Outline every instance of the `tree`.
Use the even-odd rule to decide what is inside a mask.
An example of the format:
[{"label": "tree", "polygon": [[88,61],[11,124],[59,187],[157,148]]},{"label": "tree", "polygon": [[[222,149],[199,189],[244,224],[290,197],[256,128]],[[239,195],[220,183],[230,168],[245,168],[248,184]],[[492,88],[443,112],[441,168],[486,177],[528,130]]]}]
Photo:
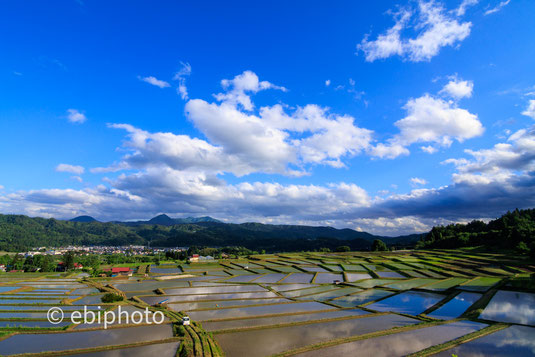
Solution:
[{"label": "tree", "polygon": [[336,249],[336,252],[349,252],[351,250],[349,246],[345,246],[346,245],[342,246],[338,246]]},{"label": "tree", "polygon": [[388,247],[387,246],[382,240],[377,239],[373,241],[372,246],[372,251],[388,251]]},{"label": "tree", "polygon": [[521,243],[520,241],[516,247],[517,252],[521,254],[526,254],[530,253],[530,249],[526,243],[521,241]]},{"label": "tree", "polygon": [[66,271],[71,270],[74,268],[74,252],[70,251],[67,251],[63,256],[63,260],[64,266]]},{"label": "tree", "polygon": [[55,267],[55,263],[54,258],[50,255],[44,255],[40,262],[39,268],[40,266],[40,271],[45,272],[50,272],[54,271]]}]

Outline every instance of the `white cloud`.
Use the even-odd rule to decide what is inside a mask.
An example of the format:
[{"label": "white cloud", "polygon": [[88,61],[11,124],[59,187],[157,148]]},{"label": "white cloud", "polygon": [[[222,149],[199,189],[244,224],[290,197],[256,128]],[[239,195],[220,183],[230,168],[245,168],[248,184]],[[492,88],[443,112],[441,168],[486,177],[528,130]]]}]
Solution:
[{"label": "white cloud", "polygon": [[[458,108],[454,102],[448,101],[425,94],[424,96],[409,100],[404,107],[407,112],[407,116],[393,124],[401,131],[385,143],[379,143],[368,152],[373,156],[384,158],[394,158],[400,155],[406,155],[410,152],[406,147],[415,143],[433,143],[440,146],[449,147],[455,139],[459,142],[481,135],[484,129],[477,116],[464,109]],[[428,153],[436,152],[436,146],[422,146],[421,149]]]},{"label": "white cloud", "polygon": [[473,85],[474,87],[473,81],[463,80],[453,77],[443,88],[439,93],[445,95],[449,96],[457,100],[467,97],[471,97],[473,90]]},{"label": "white cloud", "polygon": [[463,16],[466,12],[466,10],[468,7],[476,5],[479,1],[480,0],[463,0],[459,7],[457,8],[456,13],[457,16]]},{"label": "white cloud", "polygon": [[496,13],[503,9],[504,7],[510,3],[510,0],[505,0],[507,1],[501,1],[498,5],[493,8],[487,10],[484,14],[486,16],[491,14]]},{"label": "white cloud", "polygon": [[87,119],[85,115],[76,109],[69,109],[67,110],[68,116],[67,114],[68,120],[72,123],[77,123],[79,124],[84,123]]},{"label": "white cloud", "polygon": [[409,181],[411,185],[415,186],[419,186],[428,184],[428,181],[424,179],[416,177],[414,177],[409,180]]},{"label": "white cloud", "polygon": [[463,159],[450,159],[443,162],[455,165],[458,171],[453,177],[453,181],[457,183],[464,182],[479,183],[504,182],[512,177],[518,172],[529,172],[535,170],[535,127],[527,129],[523,129],[516,132],[509,137],[506,143],[499,143],[490,149],[474,150],[465,150],[465,152],[471,156],[473,160]]},{"label": "white cloud", "polygon": [[326,80],[325,82],[325,86],[328,86],[326,87],[330,86],[331,82],[331,80]]},{"label": "white cloud", "polygon": [[410,99],[405,106],[408,115],[395,123],[401,132],[397,139],[402,143],[407,144],[418,142],[434,142],[444,146],[450,146],[453,139],[462,142],[467,139],[481,135],[484,130],[482,125],[476,115],[470,113],[464,109],[458,108],[452,103],[427,95],[414,99]]},{"label": "white cloud", "polygon": [[255,74],[247,71],[231,80],[222,81],[225,92],[214,95],[218,101],[210,103],[201,99],[190,99],[185,106],[186,117],[200,130],[207,140],[169,133],[151,133],[126,124],[110,124],[109,127],[126,130],[130,139],[123,144],[128,153],[121,160],[107,167],[91,168],[92,173],[114,172],[129,169],[142,169],[160,166],[168,166],[175,170],[184,170],[209,173],[215,175],[222,173],[230,173],[239,176],[255,173],[281,174],[295,176],[308,174],[308,167],[318,164],[344,168],[343,158],[360,154],[369,148],[372,137],[372,131],[356,126],[351,116],[332,114],[325,108],[314,105],[299,106],[289,113],[285,110],[287,106],[280,104],[260,108],[257,113],[253,113],[254,105],[249,94],[272,88],[282,89],[266,81],[259,81]]},{"label": "white cloud", "polygon": [[425,152],[431,154],[435,153],[439,150],[438,149],[430,145],[426,146],[421,146],[420,149]]},{"label": "white cloud", "polygon": [[161,88],[171,87],[170,86],[170,84],[168,82],[161,80],[158,79],[153,76],[144,77],[138,76],[138,79],[145,82],[158,87]]},{"label": "white cloud", "polygon": [[525,111],[522,112],[522,116],[523,115],[533,118],[531,119],[535,119],[535,100],[529,100],[529,102],[528,106]]},{"label": "white cloud", "polygon": [[2,185],[0,185],[0,190],[3,190],[5,187]]},{"label": "white cloud", "polygon": [[173,78],[174,80],[178,81],[178,85],[177,92],[181,97],[183,100],[187,100],[189,98],[186,83],[186,78],[190,76],[192,72],[192,69],[190,64],[188,63],[180,62],[181,66],[180,70],[176,72]]},{"label": "white cloud", "polygon": [[409,155],[410,151],[405,147],[399,144],[395,144],[391,143],[387,144],[380,143],[370,148],[368,152],[372,156],[380,158],[384,158],[393,159],[399,156],[404,155]]},{"label": "white cloud", "polygon": [[72,173],[78,175],[79,175],[83,174],[85,170],[84,167],[80,166],[65,164],[60,164],[56,166],[55,170],[58,172],[65,172]]},{"label": "white cloud", "polygon": [[71,176],[71,180],[72,179],[81,183],[82,181],[83,183],[83,179],[79,176]]},{"label": "white cloud", "polygon": [[[443,47],[452,46],[464,40],[470,34],[471,22],[461,22],[454,16],[450,14],[444,9],[443,5],[432,0],[428,1],[419,0],[417,12],[411,9],[403,9],[394,14],[395,25],[384,33],[378,36],[376,40],[369,41],[367,37],[356,47],[363,52],[367,61],[372,62],[378,59],[384,59],[396,55],[413,62],[429,61],[432,57],[436,56]],[[402,30],[413,29],[418,33],[414,38],[402,38]],[[464,14],[465,5],[460,12]]]},{"label": "white cloud", "polygon": [[216,94],[213,96],[218,100],[234,106],[241,105],[245,111],[253,111],[254,106],[247,92],[256,93],[262,90],[271,89],[276,89],[285,92],[287,88],[275,85],[267,81],[259,81],[258,77],[254,72],[248,71],[244,71],[242,74],[238,75],[232,80],[224,79],[220,82],[225,92]]},{"label": "white cloud", "polygon": [[173,79],[175,80],[179,80],[185,77],[186,77],[190,76],[192,72],[192,68],[190,64],[186,62],[180,62],[181,67],[175,74]]}]

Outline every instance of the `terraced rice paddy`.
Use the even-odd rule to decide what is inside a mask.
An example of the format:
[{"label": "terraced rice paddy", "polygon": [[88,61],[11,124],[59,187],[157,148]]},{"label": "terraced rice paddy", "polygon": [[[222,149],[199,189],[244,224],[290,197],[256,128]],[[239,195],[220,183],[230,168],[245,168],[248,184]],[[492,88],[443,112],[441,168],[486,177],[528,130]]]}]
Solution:
[{"label": "terraced rice paddy", "polygon": [[[466,254],[461,251],[408,251],[391,253],[318,253],[257,255],[249,259],[229,260],[207,264],[173,264],[151,267],[148,276],[140,274],[127,279],[66,277],[42,274],[0,275],[0,355],[27,354],[34,356],[46,352],[75,356],[96,356],[101,357],[158,355],[235,356],[400,356],[416,353],[421,355],[496,356],[535,355],[535,296],[526,283],[535,270],[531,262],[518,261],[517,257],[494,254]],[[48,308],[61,305],[67,319],[73,312],[85,308],[95,311],[116,309],[118,304],[131,312],[149,307],[153,311],[162,311],[167,317],[162,325],[113,324],[105,330],[102,324],[74,325],[67,320],[55,326],[45,320]],[[127,301],[103,305],[101,296],[110,291],[127,296]],[[185,328],[179,325],[183,315],[191,317],[192,325]]]}]

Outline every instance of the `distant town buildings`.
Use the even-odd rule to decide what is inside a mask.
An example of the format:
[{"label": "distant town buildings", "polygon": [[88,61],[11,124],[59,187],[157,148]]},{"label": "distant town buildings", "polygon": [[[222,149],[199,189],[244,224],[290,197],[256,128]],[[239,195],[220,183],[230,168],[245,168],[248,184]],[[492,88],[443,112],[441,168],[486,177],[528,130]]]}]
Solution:
[{"label": "distant town buildings", "polygon": [[80,255],[99,254],[97,255],[112,254],[123,254],[128,256],[135,255],[151,255],[161,253],[181,251],[187,250],[187,247],[161,248],[147,248],[146,246],[134,245],[129,245],[127,246],[78,246],[56,247],[39,247],[29,251],[18,254],[28,257],[32,257],[36,255],[49,255],[60,256],[70,251],[75,252]]}]

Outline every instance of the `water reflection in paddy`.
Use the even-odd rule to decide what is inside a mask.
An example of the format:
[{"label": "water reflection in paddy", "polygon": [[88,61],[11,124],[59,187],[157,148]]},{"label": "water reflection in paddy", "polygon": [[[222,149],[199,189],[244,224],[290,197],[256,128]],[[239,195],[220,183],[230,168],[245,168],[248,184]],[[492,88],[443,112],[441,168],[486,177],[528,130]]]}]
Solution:
[{"label": "water reflection in paddy", "polygon": [[313,280],[311,279],[315,276],[313,274],[301,273],[293,273],[286,277],[283,281],[285,283],[309,283]]},{"label": "water reflection in paddy", "polygon": [[227,307],[242,306],[252,305],[275,304],[288,302],[292,301],[287,299],[281,298],[276,298],[272,299],[255,299],[233,300],[208,301],[202,302],[178,303],[172,303],[167,306],[174,311],[188,311],[200,309],[214,309]]},{"label": "water reflection in paddy", "polygon": [[327,291],[339,289],[334,285],[322,285],[320,286],[316,286],[309,288],[294,290],[290,291],[282,292],[283,295],[287,297],[296,297],[313,294],[317,293],[321,293]]},{"label": "water reflection in paddy", "polygon": [[0,286],[0,293],[2,293],[15,290],[21,288],[18,286],[13,287],[11,286]]},{"label": "water reflection in paddy", "polygon": [[[50,309],[50,305],[46,306],[42,305],[0,305],[0,312],[5,310],[9,311],[14,310],[18,310],[39,311],[47,311]],[[83,310],[83,306],[76,306],[62,305],[61,308],[64,311]],[[87,310],[97,310],[99,306],[87,306]]]},{"label": "water reflection in paddy", "polygon": [[194,311],[189,314],[192,320],[202,321],[211,320],[255,316],[259,316],[275,314],[296,313],[310,311],[320,311],[333,310],[337,308],[317,302],[302,302],[298,303],[293,303],[274,305],[268,305],[249,307],[201,311]]},{"label": "water reflection in paddy", "polygon": [[535,294],[521,292],[507,291],[498,291],[491,300],[480,316],[480,318],[502,322],[509,322],[530,325],[535,325]]},{"label": "water reflection in paddy", "polygon": [[80,354],[72,355],[68,355],[74,357],[143,357],[147,356],[170,357],[175,357],[178,348],[181,342],[168,342],[170,343],[158,344],[153,344],[144,346],[122,349],[108,350],[104,351]]},{"label": "water reflection in paddy", "polygon": [[427,315],[434,318],[445,320],[457,318],[462,314],[474,303],[481,298],[482,295],[477,293],[462,292],[451,300],[447,302],[447,303],[431,313]]},{"label": "water reflection in paddy", "polygon": [[408,290],[414,288],[419,287],[426,284],[432,283],[437,281],[437,279],[425,278],[414,278],[416,279],[406,280],[401,280],[395,283],[384,285],[386,287],[398,290]]},{"label": "water reflection in paddy", "polygon": [[316,286],[313,284],[301,284],[297,283],[295,284],[275,285],[269,285],[270,288],[276,291],[288,291],[293,290],[306,288]]},{"label": "water reflection in paddy", "polygon": [[368,339],[336,345],[322,349],[306,352],[294,356],[305,357],[342,356],[353,356],[357,350],[359,356],[389,357],[402,356],[420,351],[431,346],[453,340],[467,334],[481,329],[487,325],[474,322],[463,321],[444,325],[435,326]]},{"label": "water reflection in paddy", "polygon": [[345,295],[347,295],[361,291],[361,289],[355,288],[345,287],[347,288],[339,288],[324,292],[307,296],[299,297],[297,298],[300,299],[312,299],[320,301],[324,301],[328,300]]},{"label": "water reflection in paddy", "polygon": [[216,339],[228,356],[266,356],[292,349],[333,339],[365,334],[390,328],[418,323],[418,320],[396,315],[381,315],[345,320],[284,327],[231,333],[217,334]]},{"label": "water reflection in paddy", "polygon": [[73,305],[89,305],[102,304],[102,299],[103,294],[97,294],[99,295],[94,295],[86,296],[81,299],[72,302]]},{"label": "water reflection in paddy", "polygon": [[164,281],[148,280],[140,282],[129,283],[125,283],[111,284],[116,288],[120,290],[125,292],[134,291],[145,291],[154,290],[158,288],[162,288],[162,289],[166,288],[177,287],[189,287],[189,282],[181,280],[169,281]]},{"label": "water reflection in paddy", "polygon": [[359,273],[347,273],[345,274],[348,282],[352,282],[365,279],[371,279],[371,277],[369,274]]},{"label": "water reflection in paddy", "polygon": [[370,313],[357,309],[352,309],[350,310],[337,310],[314,313],[307,313],[296,315],[289,315],[269,317],[259,317],[244,319],[208,322],[203,322],[203,328],[208,331],[239,328],[263,326],[274,325],[278,324],[298,322],[345,317],[352,316],[358,316]]},{"label": "water reflection in paddy", "polygon": [[327,270],[321,267],[315,266],[300,266],[300,268],[306,271],[311,272],[327,272]]},{"label": "water reflection in paddy", "polygon": [[[0,304],[22,304],[26,305],[37,304],[59,304],[61,301],[61,299],[40,299],[35,298],[31,299],[0,299]],[[1,310],[4,307],[0,307]]]},{"label": "water reflection in paddy", "polygon": [[212,287],[201,287],[189,288],[169,289],[165,289],[165,292],[170,295],[179,295],[200,294],[221,293],[244,292],[250,292],[265,291],[267,290],[258,285],[228,285],[230,286]]},{"label": "water reflection in paddy", "polygon": [[376,274],[381,278],[404,278],[406,277],[396,272],[390,271],[377,271]]},{"label": "water reflection in paddy", "polygon": [[150,272],[150,273],[157,274],[179,274],[183,272],[178,268],[162,268],[152,267],[151,265]]},{"label": "water reflection in paddy", "polygon": [[314,278],[314,283],[320,284],[325,283],[332,283],[337,280],[340,281],[344,281],[344,278],[342,274],[328,273],[318,273],[315,279]]},{"label": "water reflection in paddy", "polygon": [[503,330],[490,334],[460,345],[448,350],[439,353],[435,356],[446,357],[450,357],[456,355],[463,357],[469,357],[492,356],[496,357],[517,356],[535,356],[535,328],[523,326],[512,326]]},{"label": "water reflection in paddy", "polygon": [[173,332],[170,324],[158,325],[111,329],[76,332],[66,334],[62,333],[46,334],[20,334],[12,336],[4,340],[0,341],[0,350],[2,354],[37,353],[47,351],[56,351],[80,348],[85,348],[109,345],[115,345],[163,339],[173,337]]},{"label": "water reflection in paddy", "polygon": [[393,294],[394,293],[385,290],[373,289],[368,290],[352,295],[346,296],[330,301],[338,306],[347,307],[353,307],[359,305],[364,304],[368,302],[377,300]]},{"label": "water reflection in paddy", "polygon": [[358,287],[367,288],[372,288],[377,286],[381,286],[394,282],[398,281],[399,280],[385,279],[369,279],[367,280],[362,281],[352,284],[353,285]]},{"label": "water reflection in paddy", "polygon": [[443,299],[444,296],[438,294],[409,291],[411,292],[406,292],[393,296],[367,306],[367,308],[378,311],[389,311],[414,315],[420,314]]},{"label": "water reflection in paddy", "polygon": [[242,293],[212,294],[208,295],[187,295],[171,296],[167,295],[145,296],[139,296],[139,298],[148,304],[153,305],[158,303],[163,300],[168,299],[167,303],[175,302],[188,301],[216,300],[235,299],[243,299],[266,298],[275,298],[279,296],[275,293],[268,291],[264,292]]},{"label": "water reflection in paddy", "polygon": [[20,327],[43,328],[52,328],[63,327],[67,326],[71,323],[70,320],[61,321],[57,324],[51,324],[48,320],[40,321],[33,321],[24,320],[20,321],[0,321],[0,327]]},{"label": "water reflection in paddy", "polygon": [[255,280],[255,283],[275,283],[281,280],[285,277],[286,277],[286,274],[280,273],[272,273],[265,275]]},{"label": "water reflection in paddy", "polygon": [[253,275],[242,275],[230,278],[231,279],[226,279],[225,282],[249,282],[256,279],[260,277],[260,275],[255,274]]}]

